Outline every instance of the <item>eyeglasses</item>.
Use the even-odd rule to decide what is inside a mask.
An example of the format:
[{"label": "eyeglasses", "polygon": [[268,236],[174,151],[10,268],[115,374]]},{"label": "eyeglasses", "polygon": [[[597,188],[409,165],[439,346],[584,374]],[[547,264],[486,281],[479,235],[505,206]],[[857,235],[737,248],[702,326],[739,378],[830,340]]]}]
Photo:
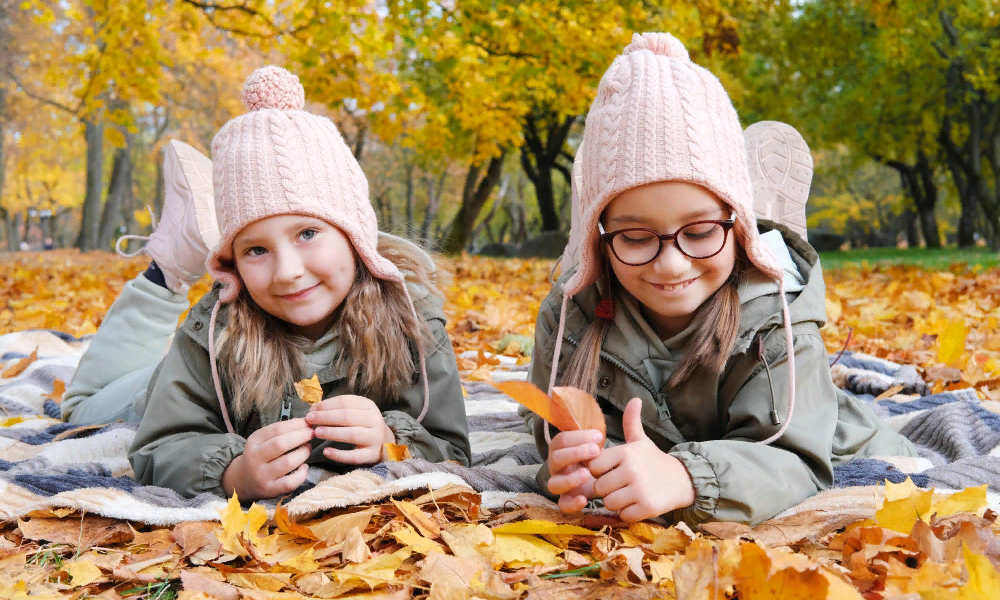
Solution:
[{"label": "eyeglasses", "polygon": [[641,266],[654,261],[661,253],[664,242],[672,241],[681,253],[692,259],[704,259],[713,257],[723,250],[727,241],[729,232],[734,226],[735,221],[731,219],[724,220],[706,220],[693,222],[685,225],[672,234],[660,234],[653,230],[642,228],[628,228],[606,233],[599,221],[598,226],[601,239],[608,244],[616,258],[621,262],[630,266]]}]

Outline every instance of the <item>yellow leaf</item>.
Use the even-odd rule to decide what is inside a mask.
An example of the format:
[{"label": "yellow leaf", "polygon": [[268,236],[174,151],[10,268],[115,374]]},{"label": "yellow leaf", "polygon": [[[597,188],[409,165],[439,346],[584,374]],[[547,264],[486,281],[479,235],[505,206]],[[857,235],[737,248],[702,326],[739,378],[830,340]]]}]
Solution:
[{"label": "yellow leaf", "polygon": [[352,528],[362,532],[367,528],[373,515],[378,511],[378,507],[372,507],[364,510],[329,518],[323,521],[309,525],[308,528],[320,539],[331,545],[343,542]]},{"label": "yellow leaf", "polygon": [[315,404],[323,400],[323,392],[317,374],[314,374],[312,378],[308,379],[304,379],[298,382],[294,383],[294,387],[297,394],[301,400],[309,404]]},{"label": "yellow leaf", "polygon": [[442,531],[441,537],[456,557],[475,559],[482,556],[491,557],[491,548],[495,540],[493,532],[486,525],[479,524],[459,524]]},{"label": "yellow leaf", "polygon": [[424,537],[433,538],[439,537],[441,531],[439,525],[434,521],[415,504],[408,501],[398,501],[391,499],[392,502],[402,513],[417,529]]},{"label": "yellow leaf", "polygon": [[504,524],[493,528],[492,530],[494,534],[519,534],[548,535],[552,534],[559,535],[563,534],[568,535],[587,535],[591,536],[599,534],[597,532],[575,525],[565,524],[557,524],[550,521],[536,520],[526,520],[517,522]]},{"label": "yellow leaf", "polygon": [[928,514],[932,502],[933,490],[922,491],[915,491],[909,497],[885,502],[875,515],[876,522],[882,527],[905,534],[909,534],[917,520]]},{"label": "yellow leaf", "polygon": [[412,551],[406,547],[389,554],[381,554],[366,562],[359,564],[351,564],[344,568],[335,570],[328,574],[342,584],[354,581],[366,584],[371,589],[379,585],[393,582],[397,580],[395,573],[402,565],[405,560],[410,557]]},{"label": "yellow leaf", "polygon": [[920,592],[922,600],[994,600],[1000,597],[1000,575],[994,567],[989,558],[975,554],[963,543],[963,551],[968,578],[965,584],[957,590],[939,589],[941,588]]},{"label": "yellow leaf", "polygon": [[444,549],[440,544],[421,535],[414,529],[408,525],[402,524],[403,525],[390,534],[400,543],[410,548],[415,552],[426,555],[435,552],[444,553]]},{"label": "yellow leaf", "polygon": [[909,476],[905,481],[899,484],[895,484],[888,480],[885,480],[885,485],[884,498],[886,502],[900,500],[908,497],[917,492],[918,489]]},{"label": "yellow leaf", "polygon": [[218,511],[221,517],[222,533],[219,537],[223,547],[227,552],[240,556],[248,556],[248,552],[239,541],[241,537],[253,545],[257,545],[261,542],[257,534],[259,530],[268,520],[267,510],[263,507],[254,503],[246,514],[242,510],[237,495],[233,494],[225,509]]},{"label": "yellow leaf", "polygon": [[18,424],[23,423],[26,419],[22,416],[15,417],[10,417],[6,419],[0,421],[0,427],[9,427]]},{"label": "yellow leaf", "polygon": [[944,499],[933,503],[930,512],[935,514],[939,517],[943,517],[963,512],[976,513],[987,506],[987,483],[977,487],[971,487],[951,495]]},{"label": "yellow leaf", "polygon": [[967,331],[964,321],[954,320],[949,320],[944,330],[938,337],[938,348],[937,357],[938,361],[950,366],[960,366],[960,359],[965,352],[965,346]]},{"label": "yellow leaf", "polygon": [[672,581],[673,577],[674,559],[665,556],[661,556],[655,561],[650,561],[649,564],[651,574],[652,582],[657,584],[661,581]]},{"label": "yellow leaf", "polygon": [[493,550],[492,563],[495,568],[507,567],[516,569],[535,565],[552,566],[560,564],[561,560],[558,555],[562,552],[559,548],[545,541],[531,535],[511,534],[498,534],[494,531],[495,539]]},{"label": "yellow leaf", "polygon": [[308,549],[292,559],[279,563],[279,566],[293,573],[300,573],[302,574],[314,572],[319,568],[319,564],[315,561],[313,547]]},{"label": "yellow leaf", "polygon": [[62,570],[66,571],[71,577],[70,585],[75,588],[88,585],[101,578],[103,574],[96,564],[90,561],[77,560],[63,565]]}]

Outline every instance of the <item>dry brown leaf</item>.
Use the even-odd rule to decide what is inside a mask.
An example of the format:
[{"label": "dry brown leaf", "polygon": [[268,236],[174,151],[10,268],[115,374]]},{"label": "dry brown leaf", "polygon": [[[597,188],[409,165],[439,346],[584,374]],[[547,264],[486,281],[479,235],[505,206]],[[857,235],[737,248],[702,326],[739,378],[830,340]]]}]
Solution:
[{"label": "dry brown leaf", "polygon": [[392,502],[400,511],[408,521],[415,526],[420,533],[425,537],[432,539],[439,538],[441,531],[440,526],[425,513],[416,505],[411,502],[405,501],[397,501],[393,499]]},{"label": "dry brown leaf", "polygon": [[348,531],[344,540],[342,553],[344,561],[352,563],[362,563],[371,558],[372,554],[360,530],[355,528]]},{"label": "dry brown leaf", "polygon": [[308,527],[318,538],[331,545],[337,545],[344,541],[351,530],[356,529],[363,531],[367,528],[372,518],[378,511],[378,507],[370,507],[363,510],[328,518],[316,523],[311,523]]},{"label": "dry brown leaf", "polygon": [[16,377],[22,373],[37,359],[38,347],[37,347],[26,357],[21,359],[9,367],[0,374],[0,378],[8,379],[11,378]]},{"label": "dry brown leaf", "polygon": [[316,373],[310,379],[303,379],[298,382],[294,383],[294,389],[301,400],[309,404],[315,404],[323,400],[323,391]]},{"label": "dry brown leaf", "polygon": [[239,596],[239,591],[235,586],[225,582],[210,578],[203,574],[189,569],[183,569],[180,573],[180,577],[184,591],[203,592],[214,598],[221,600],[238,600]]},{"label": "dry brown leaf", "polygon": [[106,546],[131,541],[133,537],[132,529],[126,522],[98,516],[86,516],[82,519],[71,518],[63,519],[44,519],[32,518],[25,521],[18,521],[18,525],[25,538],[33,540],[68,544],[85,548],[93,546]]}]

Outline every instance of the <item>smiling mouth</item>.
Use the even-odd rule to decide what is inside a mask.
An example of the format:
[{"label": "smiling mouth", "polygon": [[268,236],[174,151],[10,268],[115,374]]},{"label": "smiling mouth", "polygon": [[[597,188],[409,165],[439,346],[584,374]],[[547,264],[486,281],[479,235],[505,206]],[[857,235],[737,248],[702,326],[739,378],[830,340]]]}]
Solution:
[{"label": "smiling mouth", "polygon": [[317,288],[319,284],[315,285],[295,293],[283,295],[279,295],[280,298],[287,301],[294,301],[299,300],[305,297],[312,291]]},{"label": "smiling mouth", "polygon": [[683,290],[692,284],[698,277],[674,284],[661,284],[651,283],[651,285],[659,290],[667,292],[671,292]]}]

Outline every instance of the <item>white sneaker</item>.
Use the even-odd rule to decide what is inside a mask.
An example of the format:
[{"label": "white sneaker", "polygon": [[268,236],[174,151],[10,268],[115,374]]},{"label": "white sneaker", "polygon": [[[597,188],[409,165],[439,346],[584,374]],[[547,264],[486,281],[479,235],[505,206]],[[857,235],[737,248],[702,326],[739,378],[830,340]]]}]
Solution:
[{"label": "white sneaker", "polygon": [[754,209],[757,217],[781,223],[799,234],[804,239],[808,238],[805,210],[813,174],[813,160],[808,146],[795,128],[787,124],[774,121],[762,121],[749,126],[744,132],[744,136],[753,190]]},{"label": "white sneaker", "polygon": [[[205,262],[209,252],[219,241],[220,235],[215,212],[211,161],[191,146],[172,139],[164,150],[164,174],[165,194],[163,210],[152,236],[122,236],[118,243],[126,239],[143,239],[149,241],[141,251],[154,260],[163,274],[168,288],[177,293],[184,293],[207,272]],[[124,255],[119,246],[118,252]]]}]

